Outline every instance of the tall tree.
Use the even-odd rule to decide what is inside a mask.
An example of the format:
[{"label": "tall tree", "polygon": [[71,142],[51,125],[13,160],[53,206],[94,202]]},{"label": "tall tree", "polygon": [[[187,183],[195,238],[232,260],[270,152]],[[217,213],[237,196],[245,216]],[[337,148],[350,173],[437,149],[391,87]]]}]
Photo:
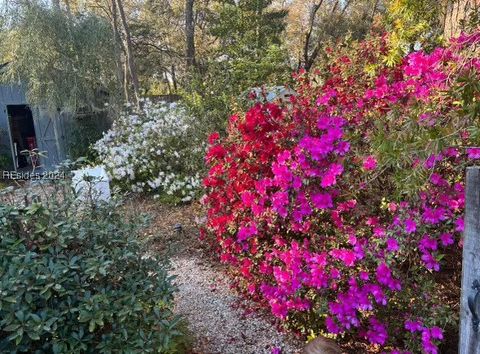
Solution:
[{"label": "tall tree", "polygon": [[230,77],[231,84],[236,86],[236,90],[244,90],[253,85],[259,85],[270,82],[276,76],[281,76],[283,82],[287,61],[286,51],[282,47],[283,32],[285,28],[286,10],[271,8],[272,0],[221,0],[216,2],[211,28],[211,32],[217,39],[219,44],[213,58],[216,63],[223,68]]},{"label": "tall tree", "polygon": [[125,81],[126,76],[125,75],[124,69],[121,58],[121,54],[123,47],[119,30],[118,25],[118,14],[116,0],[111,0],[110,16],[110,20],[112,28],[113,35],[114,49],[114,54],[116,69],[117,78],[118,82],[123,82],[124,90],[124,97],[126,101],[129,101],[129,97],[128,86]]},{"label": "tall tree", "polygon": [[249,103],[245,98],[252,89],[263,85],[268,86],[282,85],[289,81],[290,73],[287,52],[282,45],[285,25],[286,10],[273,8],[271,0],[215,0],[208,17],[209,31],[209,36],[214,39],[211,43],[210,50],[201,62],[197,62],[198,69],[187,87],[185,98],[190,107],[199,119],[198,131],[206,134],[209,131],[224,131],[228,115],[234,110],[240,109]]},{"label": "tall tree", "polygon": [[194,0],[185,0],[185,22],[186,44],[186,61],[187,67],[195,66],[195,35],[194,12]]},{"label": "tall tree", "polygon": [[386,58],[388,64],[393,65],[401,60],[409,52],[414,49],[415,45],[424,47],[435,46],[438,42],[443,30],[441,23],[442,21],[442,14],[445,8],[445,0],[390,0],[388,3],[388,9],[385,21],[386,26],[389,32],[389,52]]},{"label": "tall tree", "polygon": [[126,54],[126,62],[130,76],[133,89],[134,99],[134,103],[138,106],[140,99],[140,95],[139,82],[134,57],[132,41],[128,24],[123,5],[122,0],[112,0],[116,2],[116,6],[119,12],[120,18],[122,24],[123,30],[124,45]]},{"label": "tall tree", "polygon": [[384,9],[383,0],[295,0],[287,5],[289,12],[287,32],[287,43],[291,53],[298,67],[302,67],[308,70],[314,65],[323,47],[349,36],[355,39],[361,39],[367,34],[372,25],[374,17]]}]

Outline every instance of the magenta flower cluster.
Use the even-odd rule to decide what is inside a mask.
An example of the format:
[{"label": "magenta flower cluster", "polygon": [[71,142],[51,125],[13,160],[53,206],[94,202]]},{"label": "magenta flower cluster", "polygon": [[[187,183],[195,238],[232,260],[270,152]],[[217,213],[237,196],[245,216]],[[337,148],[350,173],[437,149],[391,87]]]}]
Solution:
[{"label": "magenta flower cluster", "polygon": [[[428,292],[418,293],[442,268],[441,260],[444,254],[459,248],[463,227],[464,187],[460,172],[468,162],[480,158],[480,149],[473,146],[467,149],[446,147],[434,153],[412,157],[405,168],[423,172],[428,176],[421,190],[405,199],[398,198],[394,202],[389,187],[380,178],[389,174],[389,167],[371,141],[377,117],[389,117],[402,112],[391,125],[410,120],[422,130],[434,129],[446,115],[461,114],[447,94],[457,83],[456,78],[468,71],[480,73],[480,61],[462,54],[471,44],[480,42],[480,36],[463,36],[444,48],[439,48],[430,53],[412,52],[398,67],[381,69],[373,81],[349,72],[354,62],[349,57],[339,57],[329,65],[330,75],[319,90],[303,72],[296,75],[298,96],[292,97],[289,105],[257,104],[243,116],[231,116],[227,137],[222,140],[216,135],[211,137],[207,160],[211,169],[204,182],[207,192],[204,202],[208,210],[208,221],[202,236],[217,250],[222,261],[231,265],[237,286],[251,297],[270,308],[274,315],[285,321],[304,319],[304,328],[319,328],[333,334],[351,335],[384,352],[397,353],[422,352],[432,354],[439,352],[438,345],[442,340],[444,320],[428,310],[428,304],[435,308],[441,306]],[[379,61],[378,57],[371,58],[372,47],[386,48],[382,38],[372,43],[362,43],[356,60]],[[458,130],[458,140],[468,144],[468,132]]]}]

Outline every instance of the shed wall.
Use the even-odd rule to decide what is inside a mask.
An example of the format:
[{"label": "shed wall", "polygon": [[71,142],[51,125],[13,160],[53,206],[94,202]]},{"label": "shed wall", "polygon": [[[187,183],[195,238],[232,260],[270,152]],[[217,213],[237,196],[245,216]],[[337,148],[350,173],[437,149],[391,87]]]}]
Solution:
[{"label": "shed wall", "polygon": [[9,158],[11,166],[8,167],[13,168],[13,160],[11,156],[12,154],[7,110],[7,105],[19,105],[26,104],[26,101],[24,91],[21,86],[7,85],[0,85],[0,154],[10,157]]},{"label": "shed wall", "polygon": [[[66,129],[72,117],[65,114],[53,114],[41,108],[29,106],[32,112],[38,149],[47,153],[47,158],[41,158],[41,164],[46,170],[51,169],[56,165],[66,159],[67,144],[66,139],[67,136]],[[9,128],[7,108],[8,105],[28,105],[24,89],[19,85],[0,85],[0,154],[4,154],[10,156],[12,155],[12,151]]]}]

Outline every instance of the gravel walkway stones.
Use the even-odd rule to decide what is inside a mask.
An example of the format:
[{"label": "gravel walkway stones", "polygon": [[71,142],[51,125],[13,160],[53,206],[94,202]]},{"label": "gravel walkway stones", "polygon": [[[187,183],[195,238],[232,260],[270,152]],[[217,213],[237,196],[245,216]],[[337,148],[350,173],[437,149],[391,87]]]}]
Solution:
[{"label": "gravel walkway stones", "polygon": [[[172,266],[171,274],[176,276],[176,281],[179,291],[176,295],[176,312],[186,318],[193,341],[192,354],[266,354],[274,353],[291,354],[301,353],[304,344],[288,334],[279,332],[275,325],[273,315],[255,312],[249,310],[256,305],[248,302],[231,288],[225,273],[225,269],[204,246],[198,239],[198,222],[201,211],[198,205],[174,207],[165,206],[147,199],[134,200],[127,207],[133,213],[145,212],[153,216],[152,224],[144,236],[152,240],[152,250],[170,255]],[[182,225],[182,232],[175,231],[175,225]],[[276,348],[282,351],[271,351]]]},{"label": "gravel walkway stones", "polygon": [[254,313],[246,314],[244,310],[236,305],[243,301],[231,290],[227,281],[222,273],[195,257],[181,256],[174,258],[172,262],[174,269],[172,273],[177,276],[176,281],[179,287],[179,292],[176,296],[176,311],[187,318],[191,332],[195,338],[193,349],[194,353],[217,354],[249,354],[272,353],[272,348],[282,348],[281,353],[299,353],[297,349],[301,345],[285,335],[278,332],[275,327],[264,318]]}]

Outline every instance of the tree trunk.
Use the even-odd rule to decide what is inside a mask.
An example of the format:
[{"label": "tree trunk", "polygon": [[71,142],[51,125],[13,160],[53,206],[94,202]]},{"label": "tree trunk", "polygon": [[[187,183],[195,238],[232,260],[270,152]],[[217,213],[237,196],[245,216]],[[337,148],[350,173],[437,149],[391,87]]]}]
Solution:
[{"label": "tree trunk", "polygon": [[468,17],[474,12],[479,11],[480,7],[480,0],[449,0],[445,6],[444,27],[444,35],[446,38],[455,37],[459,35],[462,29],[461,26],[461,22],[464,20],[468,20]]},{"label": "tree trunk", "polygon": [[122,76],[123,85],[124,95],[126,102],[130,102],[129,82],[129,72],[127,62],[125,59],[122,64],[123,66],[123,71],[122,69],[123,77]]},{"label": "tree trunk", "polygon": [[124,10],[122,0],[116,0],[116,4],[120,15],[120,18],[124,32],[124,44],[126,52],[126,59],[133,89],[135,104],[138,108],[139,104],[139,85],[137,73],[134,58],[131,38],[129,29]]},{"label": "tree trunk", "polygon": [[70,3],[70,0],[65,0],[65,4],[67,13],[67,17],[68,16],[70,21],[73,22],[73,16]]},{"label": "tree trunk", "polygon": [[122,43],[120,33],[118,27],[118,12],[116,2],[116,0],[112,0],[112,4],[111,11],[112,14],[111,23],[114,39],[114,51],[117,76],[117,80],[119,84],[122,83],[124,91],[124,99],[128,102],[128,81],[129,80],[125,81],[125,72],[121,54],[124,49]]},{"label": "tree trunk", "polygon": [[175,65],[172,65],[171,68],[172,78],[175,94],[177,91],[177,83],[176,78]]},{"label": "tree trunk", "polygon": [[370,19],[371,17],[371,23],[373,23],[375,15],[377,11],[379,4],[379,0],[376,0],[373,8],[372,13]]},{"label": "tree trunk", "polygon": [[316,15],[321,6],[322,6],[323,0],[321,0],[318,4],[314,4],[310,16],[309,29],[305,36],[304,51],[303,55],[304,65],[305,70],[309,71],[315,59],[319,52],[314,49],[312,55],[310,55],[310,43],[311,37],[313,30]]},{"label": "tree trunk", "polygon": [[193,10],[194,4],[194,0],[186,0],[185,5],[185,23],[186,45],[186,62],[187,68],[195,66],[195,37],[194,14]]}]

